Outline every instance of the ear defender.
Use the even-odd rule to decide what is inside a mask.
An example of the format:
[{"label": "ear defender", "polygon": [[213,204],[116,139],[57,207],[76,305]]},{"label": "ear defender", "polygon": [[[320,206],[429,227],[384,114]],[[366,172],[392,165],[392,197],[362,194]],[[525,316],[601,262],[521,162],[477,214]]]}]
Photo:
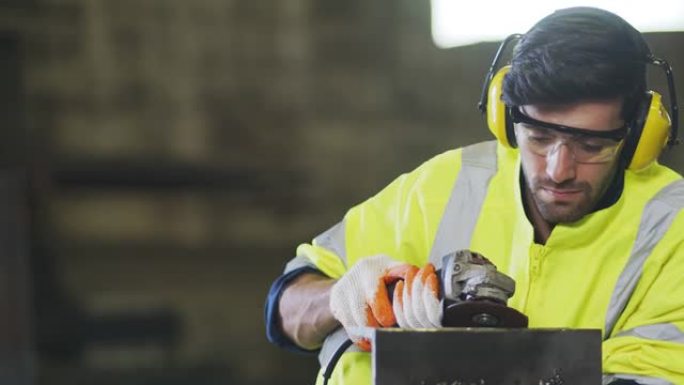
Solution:
[{"label": "ear defender", "polygon": [[654,91],[647,91],[643,101],[632,124],[628,136],[625,140],[625,145],[623,149],[623,155],[628,163],[628,169],[634,171],[639,171],[645,168],[655,161],[668,143],[672,122],[662,102],[662,98],[660,94]]},{"label": "ear defender", "polygon": [[510,120],[508,108],[502,100],[503,88],[503,81],[506,74],[510,69],[510,64],[498,70],[489,83],[487,91],[486,113],[488,128],[501,144],[508,148],[512,148],[516,147],[515,139],[512,122]]},{"label": "ear defender", "polygon": [[[629,124],[629,130],[625,138],[621,154],[629,170],[638,171],[646,168],[656,160],[666,145],[671,147],[679,143],[678,132],[678,124],[679,116],[673,76],[671,67],[667,62],[648,53],[645,59],[647,63],[660,67],[666,74],[668,87],[669,111],[671,118],[663,104],[661,95],[654,91],[647,91],[640,102],[634,118]],[[509,64],[497,70],[498,64],[507,45],[514,41],[522,38],[521,34],[514,34],[509,36],[502,42],[497,51],[485,79],[478,108],[486,116],[488,128],[500,143],[507,148],[515,148],[517,145],[509,107],[502,100],[504,78],[511,68]],[[641,38],[640,34],[635,30],[636,35]]]},{"label": "ear defender", "polygon": [[649,53],[647,59],[648,63],[661,68],[665,73],[668,87],[669,105],[669,115],[663,104],[661,95],[654,91],[647,91],[632,123],[624,144],[622,154],[629,170],[636,171],[644,169],[656,160],[665,146],[673,147],[681,142],[678,136],[679,113],[674,80],[671,67],[665,60],[655,57]]},{"label": "ear defender", "polygon": [[497,70],[498,64],[507,45],[521,38],[522,34],[511,34],[501,44],[498,49],[484,81],[482,92],[478,107],[481,112],[486,115],[488,127],[492,133],[502,145],[508,148],[512,148],[516,147],[515,137],[512,123],[509,114],[508,108],[502,100],[503,90],[503,81],[506,74],[511,69],[509,64]]}]

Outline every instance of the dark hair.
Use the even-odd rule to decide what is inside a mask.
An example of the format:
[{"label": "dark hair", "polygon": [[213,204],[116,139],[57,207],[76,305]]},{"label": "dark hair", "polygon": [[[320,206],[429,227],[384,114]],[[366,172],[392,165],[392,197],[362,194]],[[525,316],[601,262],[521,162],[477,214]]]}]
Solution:
[{"label": "dark hair", "polygon": [[505,77],[503,87],[503,101],[510,106],[533,104],[564,104],[587,100],[605,100],[624,97],[623,119],[630,120],[638,102],[646,89],[646,64],[650,51],[640,33],[623,19],[611,12],[589,7],[575,7],[557,11],[541,20],[524,35],[514,50],[510,71]]}]

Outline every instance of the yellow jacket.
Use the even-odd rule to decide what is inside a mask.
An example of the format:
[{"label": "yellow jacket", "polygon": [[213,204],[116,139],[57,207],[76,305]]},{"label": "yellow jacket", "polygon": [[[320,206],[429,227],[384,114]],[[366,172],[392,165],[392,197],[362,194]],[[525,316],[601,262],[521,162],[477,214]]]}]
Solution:
[{"label": "yellow jacket", "polygon": [[[603,330],[603,367],[605,383],[619,377],[661,384],[684,384],[684,232],[684,183],[679,175],[657,163],[638,173],[625,171],[623,194],[614,205],[589,214],[576,223],[556,225],[545,245],[534,243],[534,231],[523,209],[520,187],[520,159],[517,151],[506,149],[490,141],[440,154],[412,172],[401,176],[375,196],[348,211],[343,220],[309,244],[299,245],[296,258],[287,266],[289,270],[306,265],[313,266],[331,277],[338,278],[360,258],[382,253],[419,266],[455,250],[466,248],[479,252],[516,281],[516,292],[508,304],[529,316],[530,327],[563,328],[594,328]],[[371,384],[370,355],[351,348],[338,362],[329,384]],[[338,341],[326,341],[321,352],[321,365],[325,366],[330,353]],[[323,383],[320,372],[316,383]]]}]

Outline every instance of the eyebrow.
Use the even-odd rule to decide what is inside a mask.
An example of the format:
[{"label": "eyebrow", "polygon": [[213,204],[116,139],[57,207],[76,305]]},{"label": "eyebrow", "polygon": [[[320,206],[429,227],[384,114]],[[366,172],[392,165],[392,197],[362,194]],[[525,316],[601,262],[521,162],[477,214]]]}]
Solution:
[{"label": "eyebrow", "polygon": [[534,127],[539,127],[563,133],[588,137],[606,138],[618,141],[623,139],[626,135],[628,126],[626,124],[619,128],[608,131],[598,131],[579,128],[536,120],[520,111],[518,107],[509,108],[511,118],[513,123],[520,123],[530,125]]}]

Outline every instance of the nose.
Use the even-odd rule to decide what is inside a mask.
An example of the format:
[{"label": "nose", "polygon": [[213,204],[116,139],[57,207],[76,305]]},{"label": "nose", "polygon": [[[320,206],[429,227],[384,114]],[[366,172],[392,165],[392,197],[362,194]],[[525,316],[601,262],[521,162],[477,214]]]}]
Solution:
[{"label": "nose", "polygon": [[574,154],[571,148],[566,144],[561,142],[548,152],[546,159],[546,172],[550,179],[556,183],[561,183],[575,178],[576,174],[576,164]]}]

